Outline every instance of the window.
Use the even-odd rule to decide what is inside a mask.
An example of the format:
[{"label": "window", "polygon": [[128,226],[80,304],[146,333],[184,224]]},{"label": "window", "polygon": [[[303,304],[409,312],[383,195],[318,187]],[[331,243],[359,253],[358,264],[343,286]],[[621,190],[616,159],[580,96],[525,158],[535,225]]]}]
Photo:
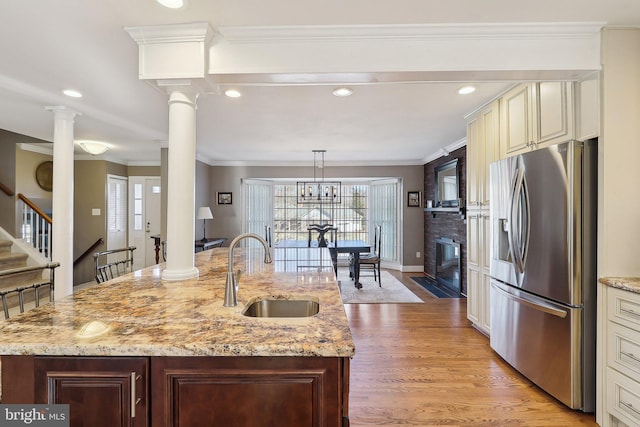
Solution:
[{"label": "window", "polygon": [[342,183],[342,204],[297,204],[296,182],[293,183],[274,183],[274,210],[273,240],[274,244],[285,239],[302,240],[308,240],[307,227],[312,224],[319,224],[330,223],[338,227],[338,239],[353,239],[368,240],[367,211],[367,203],[368,185]]},{"label": "window", "polygon": [[373,226],[380,224],[383,230],[382,249],[383,261],[399,263],[399,216],[402,206],[400,199],[400,179],[389,179],[372,182],[342,182],[342,204],[297,204],[296,181],[243,180],[244,207],[244,231],[264,235],[267,226],[271,227],[273,246],[286,239],[307,241],[308,237],[307,227],[311,224],[333,223],[338,229],[338,239],[371,241]]}]

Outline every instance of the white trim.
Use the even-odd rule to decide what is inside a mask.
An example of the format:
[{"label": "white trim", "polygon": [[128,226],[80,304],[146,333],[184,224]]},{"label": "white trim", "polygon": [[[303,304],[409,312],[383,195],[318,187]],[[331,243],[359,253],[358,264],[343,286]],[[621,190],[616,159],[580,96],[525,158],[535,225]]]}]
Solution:
[{"label": "white trim", "polygon": [[401,266],[400,272],[404,272],[419,273],[423,273],[424,271],[424,266],[422,265],[409,265],[405,266]]},{"label": "white trim", "polygon": [[218,27],[218,32],[229,43],[256,43],[261,44],[277,41],[298,42],[325,41],[329,40],[339,42],[358,40],[374,40],[457,39],[478,39],[482,38],[495,40],[567,38],[567,39],[588,38],[602,29],[606,22],[566,22],[562,23],[488,23],[389,25],[329,25],[307,26],[228,26]]},{"label": "white trim", "polygon": [[[464,146],[466,146],[467,142],[466,137],[444,147],[444,150],[448,151],[449,153],[454,151]],[[438,158],[442,157],[442,150],[438,150],[438,151],[424,158],[420,164],[426,164],[438,159]]]},{"label": "white trim", "polygon": [[124,29],[138,45],[193,42],[201,42],[208,43],[217,34],[213,28],[206,22],[197,22],[195,23],[159,25],[153,26],[139,26],[125,27]]},{"label": "white trim", "polygon": [[[38,145],[26,143],[17,143],[18,148],[24,151],[28,151],[53,156],[53,143],[43,143]],[[44,146],[45,144],[50,146],[50,148]]]}]

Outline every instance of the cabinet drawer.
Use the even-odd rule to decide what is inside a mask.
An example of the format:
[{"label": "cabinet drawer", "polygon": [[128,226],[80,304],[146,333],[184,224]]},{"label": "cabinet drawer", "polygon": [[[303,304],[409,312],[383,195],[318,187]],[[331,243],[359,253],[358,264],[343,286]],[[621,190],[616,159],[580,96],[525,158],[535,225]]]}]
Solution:
[{"label": "cabinet drawer", "polygon": [[608,322],[607,331],[607,357],[608,365],[620,371],[625,374],[636,378],[640,378],[640,332],[625,327],[613,322]]},{"label": "cabinet drawer", "polygon": [[640,425],[640,383],[637,382],[621,374],[615,370],[609,367],[607,370],[607,411],[620,420],[629,425],[635,426]]},{"label": "cabinet drawer", "polygon": [[610,288],[608,291],[608,319],[617,322],[631,328],[640,330],[640,294],[635,293],[615,288]]}]

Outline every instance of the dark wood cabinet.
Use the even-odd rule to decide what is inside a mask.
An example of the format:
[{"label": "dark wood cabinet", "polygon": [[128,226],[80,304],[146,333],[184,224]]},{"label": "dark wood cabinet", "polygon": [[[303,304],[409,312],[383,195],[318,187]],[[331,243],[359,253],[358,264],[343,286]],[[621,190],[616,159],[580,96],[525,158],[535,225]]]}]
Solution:
[{"label": "dark wood cabinet", "polygon": [[2,403],[20,403],[31,402],[36,403],[69,404],[70,425],[74,427],[139,427],[148,426],[148,381],[149,359],[144,357],[135,358],[105,357],[11,357],[3,356],[3,374],[11,377],[16,364],[23,368],[31,366],[33,370],[26,375],[27,381],[22,382],[21,389],[17,394],[10,390],[5,395]]},{"label": "dark wood cabinet", "polygon": [[227,427],[239,426],[248,427],[337,427],[342,426],[347,417],[343,391],[345,384],[343,377],[345,368],[343,358],[308,358],[262,357],[214,358],[172,357],[168,358],[152,358],[152,418],[154,427],[214,427],[218,426]]},{"label": "dark wood cabinet", "polygon": [[188,427],[235,427],[335,427],[348,426],[349,358],[293,357],[66,357],[2,356],[2,369],[3,403],[53,403],[70,404],[71,427],[115,427],[119,426]]}]

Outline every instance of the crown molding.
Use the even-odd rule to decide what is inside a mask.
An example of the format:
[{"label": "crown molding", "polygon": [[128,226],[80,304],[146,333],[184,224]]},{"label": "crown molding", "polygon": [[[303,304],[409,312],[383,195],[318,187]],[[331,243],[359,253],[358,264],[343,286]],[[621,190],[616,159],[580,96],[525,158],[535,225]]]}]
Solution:
[{"label": "crown molding", "polygon": [[53,156],[53,143],[45,143],[37,145],[33,144],[25,143],[17,143],[18,148],[24,151],[28,151]]},{"label": "crown molding", "polygon": [[557,38],[587,38],[599,33],[606,23],[602,22],[565,22],[561,23],[481,23],[459,24],[371,25],[343,26],[229,26],[217,27],[218,32],[228,43],[255,43],[333,41],[342,42],[352,40],[404,40],[427,39],[476,39],[480,38],[491,39],[504,39],[509,40],[520,39]]},{"label": "crown molding", "polygon": [[436,152],[428,156],[423,159],[422,163],[425,164],[429,163],[443,156],[443,152],[447,152],[447,155],[452,152],[467,145],[467,141],[466,137],[448,145],[442,149],[440,149]]},{"label": "crown molding", "polygon": [[138,45],[142,45],[164,43],[181,43],[186,42],[209,43],[214,37],[217,34],[209,24],[205,22],[197,22],[195,23],[149,26],[141,26],[125,27],[124,29]]}]

